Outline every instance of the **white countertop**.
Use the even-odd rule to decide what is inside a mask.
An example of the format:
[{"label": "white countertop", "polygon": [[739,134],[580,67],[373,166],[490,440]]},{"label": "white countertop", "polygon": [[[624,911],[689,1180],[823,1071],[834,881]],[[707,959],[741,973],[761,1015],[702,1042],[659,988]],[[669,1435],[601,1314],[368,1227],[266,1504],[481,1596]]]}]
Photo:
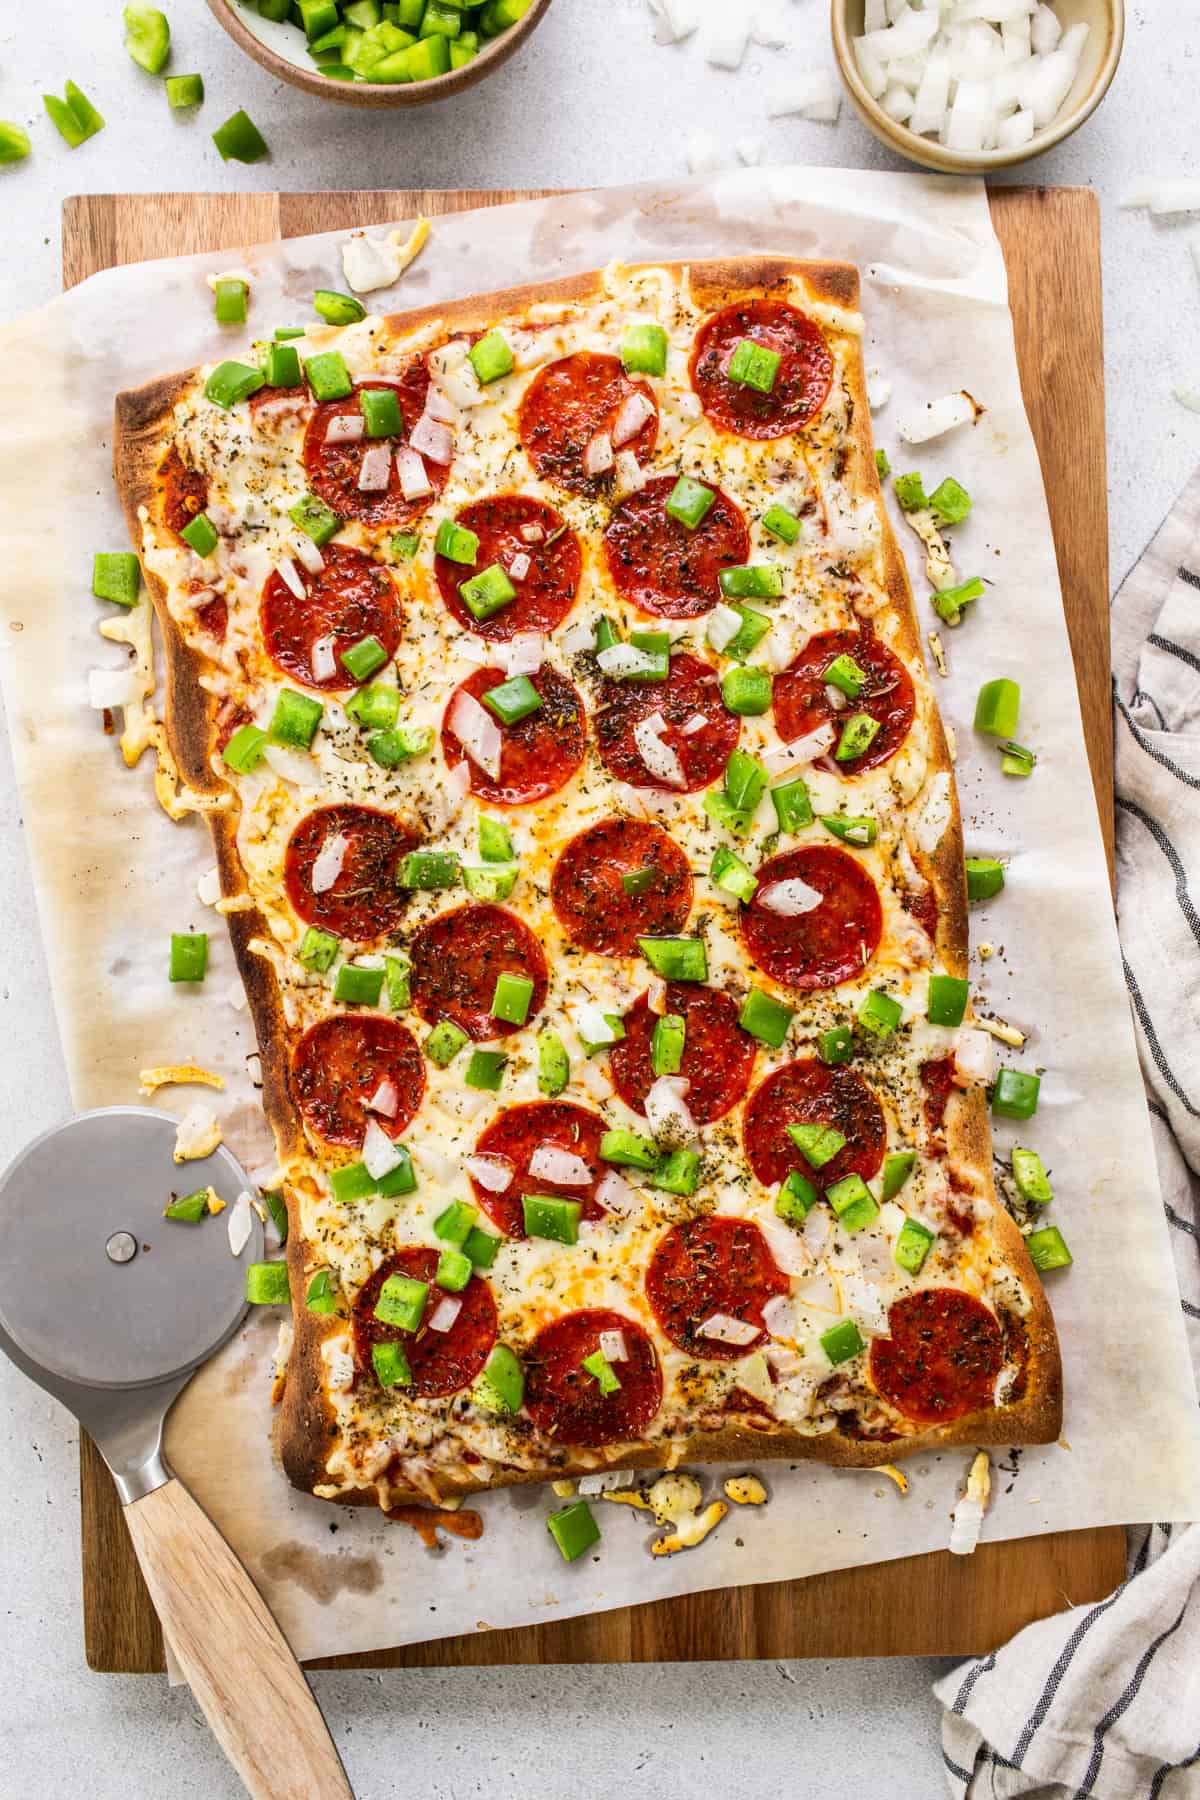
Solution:
[{"label": "white countertop", "polygon": [[[765,118],[762,103],[788,67],[778,54],[754,49],[737,77],[706,67],[695,44],[676,51],[653,46],[645,0],[558,0],[525,52],[459,101],[408,113],[363,114],[310,99],[274,82],[217,29],[203,0],[165,0],[175,37],[174,70],[204,72],[208,98],[198,114],[169,115],[161,87],[131,64],[122,47],[118,9],[44,0],[32,31],[27,8],[5,7],[0,26],[0,117],[24,123],[35,141],[31,160],[0,171],[9,247],[0,286],[0,320],[51,298],[60,284],[58,205],[73,191],[609,184],[683,170],[686,134],[704,125],[726,140],[764,134],[771,160],[888,167],[891,160],[845,107],[837,127]],[[361,1800],[394,1795],[402,1782],[434,1800],[485,1793],[489,1800],[573,1800],[581,1789],[615,1795],[637,1779],[683,1800],[745,1791],[749,1749],[754,1792],[922,1800],[943,1790],[936,1722],[927,1687],[944,1663],[893,1661],[319,1675],[315,1683]],[[155,1678],[93,1676],[84,1665],[79,1600],[76,1430],[60,1409],[4,1365],[0,1369],[0,1432],[7,1451],[0,1497],[0,1691],[5,1695],[4,1789],[49,1798],[86,1781],[90,1800],[131,1800],[162,1793],[216,1800],[240,1794],[190,1699]],[[1200,86],[1199,0],[1133,4],[1122,68],[1100,113],[1065,146],[1021,172],[1024,181],[1094,185],[1102,204],[1113,585],[1137,556],[1200,456],[1200,419],[1171,398],[1174,385],[1200,388],[1200,282],[1187,252],[1200,218],[1153,224],[1146,213],[1119,211],[1119,198],[1148,175],[1200,172],[1189,94]],[[68,1109],[8,751],[0,741],[0,915],[6,922],[0,1029],[12,1049],[0,1062],[0,1164]],[[71,154],[41,111],[40,95],[72,75],[108,118],[107,130]],[[243,105],[269,140],[272,160],[250,168],[220,163],[210,131]],[[796,65],[831,64],[823,0],[795,0],[803,38]]]}]

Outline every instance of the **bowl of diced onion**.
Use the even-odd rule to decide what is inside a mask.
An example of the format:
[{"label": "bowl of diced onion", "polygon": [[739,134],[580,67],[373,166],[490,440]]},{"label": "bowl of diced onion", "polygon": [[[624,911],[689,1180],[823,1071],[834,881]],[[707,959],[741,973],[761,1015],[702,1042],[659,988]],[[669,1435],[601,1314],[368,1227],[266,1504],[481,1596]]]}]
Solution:
[{"label": "bowl of diced onion", "polygon": [[411,106],[454,95],[488,76],[528,38],[547,11],[552,0],[209,0],[209,7],[230,36],[257,62],[288,84],[339,103],[377,108]]},{"label": "bowl of diced onion", "polygon": [[986,173],[1036,157],[1070,135],[1100,104],[1116,72],[1124,37],[1124,0],[900,0],[832,0],[833,42],[841,74],[855,110],[881,141],[912,161],[944,173]]}]

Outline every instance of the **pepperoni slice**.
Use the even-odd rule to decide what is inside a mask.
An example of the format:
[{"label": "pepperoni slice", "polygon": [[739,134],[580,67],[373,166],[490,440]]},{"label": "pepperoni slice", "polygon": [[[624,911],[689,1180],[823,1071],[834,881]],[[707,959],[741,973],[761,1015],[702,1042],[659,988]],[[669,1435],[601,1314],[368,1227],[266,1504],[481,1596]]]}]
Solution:
[{"label": "pepperoni slice", "polygon": [[666,504],[677,482],[673,475],[652,480],[616,508],[604,537],[607,564],[614,586],[631,603],[647,613],[674,619],[694,618],[709,611],[720,599],[719,577],[722,569],[747,563],[750,551],[749,535],[742,512],[720,489],[703,521],[692,531],[666,512]]},{"label": "pepperoni slice", "polygon": [[[780,984],[803,991],[831,987],[859,973],[877,950],[882,931],[882,909],[874,882],[858,862],[839,849],[817,845],[783,853],[769,859],[757,870],[759,885],[749,905],[741,907],[741,927],[744,945],[756,965]],[[762,904],[762,894],[773,883],[798,878],[822,895],[820,904],[807,913],[789,917],[771,911]]]},{"label": "pepperoni slice", "polygon": [[310,489],[343,520],[358,519],[368,526],[395,528],[422,516],[446,482],[449,468],[425,458],[425,467],[435,494],[414,501],[405,500],[394,460],[386,489],[364,492],[357,487],[363,457],[372,442],[394,444],[393,440],[366,440],[328,443],[325,438],[333,418],[360,415],[359,394],[365,389],[391,388],[396,392],[405,431],[410,434],[423,412],[429,384],[428,370],[421,358],[415,358],[397,380],[379,377],[355,385],[352,395],[317,405],[305,433],[304,458]]},{"label": "pepperoni slice", "polygon": [[[433,1281],[439,1257],[435,1249],[412,1247],[400,1250],[381,1264],[357,1295],[354,1305],[354,1327],[358,1364],[363,1373],[373,1379],[372,1346],[395,1341],[403,1347],[412,1377],[411,1385],[394,1391],[406,1399],[432,1399],[455,1393],[468,1386],[482,1369],[497,1337],[497,1312],[489,1284],[479,1275],[473,1275],[461,1293],[447,1296]],[[374,1318],[374,1309],[385,1281],[394,1273],[430,1284],[421,1326],[414,1334]],[[429,1322],[443,1297],[462,1301],[459,1312],[448,1332],[431,1331]]]},{"label": "pepperoni slice", "polygon": [[789,1063],[769,1076],[754,1093],[746,1109],[743,1130],[747,1157],[755,1177],[766,1186],[775,1186],[797,1167],[806,1172],[808,1167],[788,1134],[787,1125],[808,1122],[834,1127],[846,1138],[846,1145],[820,1172],[820,1182],[827,1186],[854,1172],[869,1181],[881,1167],[886,1144],[886,1124],[881,1106],[871,1088],[849,1067],[829,1067],[808,1057]]},{"label": "pepperoni slice", "polygon": [[[411,1033],[398,1021],[385,1017],[352,1015],[325,1018],[305,1032],[292,1054],[290,1086],[308,1126],[328,1143],[356,1148],[360,1147],[370,1118],[394,1139],[401,1134],[419,1110],[425,1084],[424,1059]],[[368,1111],[366,1104],[384,1081],[392,1082],[399,1102],[394,1118]]]},{"label": "pepperoni slice", "polygon": [[[873,633],[866,631],[831,631],[814,635],[787,670],[775,679],[772,702],[776,729],[787,744],[829,722],[840,729],[840,718],[851,712],[866,713],[879,722],[880,729],[866,752],[851,763],[837,763],[827,757],[823,765],[844,777],[856,775],[889,760],[900,749],[912,725],[915,708],[914,686],[907,669]],[[849,654],[869,677],[859,696],[838,710],[830,702],[823,674],[835,657]]]},{"label": "pepperoni slice", "polygon": [[[453,617],[468,630],[490,641],[507,641],[520,632],[552,632],[570,613],[579,590],[581,555],[578,539],[555,509],[541,501],[518,495],[501,495],[474,502],[458,514],[456,523],[476,534],[480,544],[473,570],[438,554],[434,561],[442,599]],[[514,579],[516,598],[489,619],[478,621],[460,597],[460,584],[472,574],[498,563],[509,570],[515,556],[527,557],[529,570],[519,582]],[[540,530],[543,538],[530,544],[521,534],[523,529]]]},{"label": "pepperoni slice", "polygon": [[209,636],[219,643],[223,643],[226,635],[228,620],[228,606],[224,595],[216,595],[195,607],[195,616],[198,626]]},{"label": "pepperoni slice", "polygon": [[586,720],[582,700],[573,685],[546,663],[530,679],[543,700],[540,708],[513,724],[501,726],[502,746],[498,779],[490,776],[468,755],[448,722],[459,694],[465,692],[482,703],[482,696],[505,681],[504,671],[491,667],[477,670],[455,689],[443,719],[441,749],[451,770],[467,758],[472,793],[480,799],[499,805],[516,806],[542,799],[564,787],[581,765],[586,751]]},{"label": "pepperoni slice", "polygon": [[[737,1360],[753,1350],[765,1335],[761,1307],[774,1296],[789,1292],[789,1280],[775,1264],[760,1228],[751,1221],[719,1216],[698,1217],[673,1226],[656,1247],[646,1279],[647,1294],[658,1322],[670,1341],[689,1354],[711,1360]],[[715,1314],[724,1314],[756,1325],[760,1335],[748,1343],[736,1345],[703,1335],[699,1328]]]},{"label": "pepperoni slice", "polygon": [[[730,306],[712,316],[699,331],[691,363],[691,382],[710,420],[745,438],[774,440],[802,428],[824,404],[832,384],[833,360],[819,325],[795,308],[778,300],[763,299]],[[782,358],[770,394],[731,380],[727,369],[738,345],[744,338],[775,352]]]},{"label": "pepperoni slice", "polygon": [[[354,941],[366,941],[384,936],[398,929],[408,903],[407,891],[396,885],[397,861],[418,845],[418,838],[391,815],[366,807],[344,804],[316,809],[305,817],[292,833],[285,855],[285,883],[292,906],[302,920]],[[313,864],[328,841],[339,836],[348,840],[341,868],[332,886],[317,894],[312,887]]]},{"label": "pepperoni slice", "polygon": [[[483,1133],[476,1146],[476,1154],[503,1157],[513,1164],[514,1172],[510,1186],[500,1193],[490,1192],[471,1177],[476,1200],[506,1237],[524,1239],[523,1196],[544,1194],[582,1201],[582,1220],[603,1218],[605,1209],[595,1198],[596,1187],[607,1171],[599,1159],[599,1145],[607,1126],[600,1116],[580,1106],[564,1102],[535,1102],[507,1108]],[[558,1146],[580,1157],[593,1172],[589,1184],[565,1184],[530,1174],[529,1164],[536,1150],[543,1144]]]},{"label": "pepperoni slice", "polygon": [[1004,1361],[1004,1338],[998,1319],[981,1301],[956,1288],[929,1288],[915,1291],[894,1302],[889,1310],[889,1336],[872,1341],[869,1366],[871,1379],[877,1391],[907,1418],[925,1425],[946,1424],[970,1412],[994,1406],[995,1381]]},{"label": "pepperoni slice", "polygon": [[417,931],[410,945],[412,998],[423,1018],[432,1024],[446,1017],[477,1041],[507,1036],[522,1027],[493,1018],[490,1011],[498,976],[507,972],[533,979],[533,991],[525,1023],[531,1023],[545,1003],[549,975],[543,953],[532,933],[517,916],[498,906],[469,904],[435,916]]},{"label": "pepperoni slice", "polygon": [[945,1143],[937,1134],[942,1132],[950,1099],[955,1090],[955,1063],[952,1055],[944,1058],[922,1062],[919,1068],[920,1079],[924,1090],[923,1111],[926,1123],[933,1134],[933,1147],[936,1155],[945,1155]]},{"label": "pepperoni slice", "polygon": [[902,896],[902,907],[922,928],[932,941],[936,939],[939,915],[936,895],[932,885],[919,890],[909,889]]},{"label": "pepperoni slice", "polygon": [[[603,955],[636,955],[638,935],[671,935],[680,931],[690,911],[694,887],[687,857],[666,831],[653,823],[611,817],[571,839],[554,868],[551,885],[552,900],[563,926],[575,944]],[[633,894],[625,891],[623,876],[649,882]]]},{"label": "pepperoni slice", "polygon": [[200,472],[185,465],[177,449],[172,445],[159,468],[159,476],[163,489],[163,517],[170,530],[179,535],[184,527],[207,506],[208,486],[206,477]]},{"label": "pepperoni slice", "polygon": [[[396,588],[387,570],[356,549],[336,543],[324,547],[324,567],[315,574],[296,568],[304,589],[304,599],[297,598],[277,571],[273,571],[264,586],[260,606],[261,629],[266,650],[278,668],[304,686],[315,689],[343,689],[358,685],[340,661],[341,654],[366,636],[376,636],[391,659],[399,644],[403,616]],[[313,647],[320,639],[332,636],[335,672],[319,680],[313,672]]]},{"label": "pepperoni slice", "polygon": [[[620,1312],[603,1309],[587,1309],[568,1314],[542,1329],[525,1354],[525,1405],[539,1431],[558,1442],[593,1447],[642,1437],[661,1406],[662,1379],[653,1343],[641,1326]],[[584,1359],[599,1350],[601,1332],[621,1331],[627,1355],[611,1365],[621,1385],[618,1391],[604,1396],[596,1379],[582,1367]]]},{"label": "pepperoni slice", "polygon": [[[670,792],[695,791],[712,783],[723,771],[740,734],[740,719],[724,707],[716,672],[708,662],[686,653],[671,656],[667,682],[604,681],[600,708],[594,725],[601,758],[612,777],[635,787],[664,787],[645,765],[634,735],[637,723],[660,712],[667,728],[661,735],[679,759],[685,776],[685,789],[664,789]],[[692,732],[685,729],[699,719],[704,722]]]},{"label": "pepperoni slice", "polygon": [[[751,1078],[756,1053],[754,1040],[738,1027],[738,1006],[728,995],[713,988],[684,982],[669,982],[667,988],[665,1012],[682,1016],[685,1021],[685,1043],[680,1075],[690,1083],[685,1102],[698,1124],[707,1124],[726,1115],[744,1096]],[[611,1076],[621,1098],[635,1111],[643,1112],[646,1097],[655,1079],[651,1056],[656,1017],[649,1009],[648,997],[644,994],[624,1016],[625,1038],[614,1045],[609,1054]]]},{"label": "pepperoni slice", "polygon": [[[624,402],[636,392],[654,405],[654,396],[646,383],[629,379],[618,357],[583,351],[563,358],[541,369],[528,388],[519,411],[519,438],[540,477],[576,493],[593,497],[612,481],[609,475],[589,476],[583,464],[588,443],[601,432],[611,435]],[[632,451],[640,465],[650,458],[657,440],[659,421],[656,406],[654,414],[622,448]]]}]

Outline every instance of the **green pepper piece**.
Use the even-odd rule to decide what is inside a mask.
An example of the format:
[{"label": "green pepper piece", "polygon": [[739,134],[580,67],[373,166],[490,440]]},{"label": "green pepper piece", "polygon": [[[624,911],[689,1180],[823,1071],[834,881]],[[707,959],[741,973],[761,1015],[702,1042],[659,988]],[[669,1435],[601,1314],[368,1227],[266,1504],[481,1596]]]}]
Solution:
[{"label": "green pepper piece", "polygon": [[261,1305],[290,1304],[290,1288],[286,1262],[280,1261],[247,1264],[245,1275],[245,1297],[250,1304]]},{"label": "green pepper piece", "polygon": [[1024,1242],[1035,1268],[1041,1273],[1070,1265],[1073,1259],[1064,1238],[1058,1228],[1050,1226],[1042,1228],[1030,1234]]},{"label": "green pepper piece", "polygon": [[269,152],[265,139],[244,110],[240,108],[213,133],[213,141],[224,161],[234,160],[244,163],[253,163],[267,156]]},{"label": "green pepper piece", "polygon": [[161,11],[142,5],[126,5],[123,14],[126,33],[124,43],[131,58],[150,75],[159,75],[167,60],[170,46],[170,31],[167,19]]}]

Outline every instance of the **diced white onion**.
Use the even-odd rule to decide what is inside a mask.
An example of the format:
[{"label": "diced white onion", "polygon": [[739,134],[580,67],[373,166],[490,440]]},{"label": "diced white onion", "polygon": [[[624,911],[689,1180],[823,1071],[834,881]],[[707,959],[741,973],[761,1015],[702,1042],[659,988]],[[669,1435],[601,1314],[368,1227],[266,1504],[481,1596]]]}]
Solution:
[{"label": "diced white onion", "polygon": [[196,887],[197,896],[203,905],[215,906],[222,894],[219,869],[215,866],[203,873],[197,882]]},{"label": "diced white onion", "polygon": [[715,134],[705,129],[688,134],[684,146],[688,169],[692,174],[699,175],[714,173],[726,166],[726,157]]},{"label": "diced white onion", "polygon": [[840,110],[841,96],[828,71],[823,68],[799,73],[791,78],[786,89],[767,102],[767,113],[770,118],[798,115],[814,121],[832,123],[836,121]]},{"label": "diced white onion", "polygon": [[661,1076],[652,1083],[644,1102],[644,1111],[655,1140],[670,1147],[680,1147],[694,1141],[699,1133],[696,1122],[686,1103],[685,1096],[690,1086],[688,1079],[677,1076]]},{"label": "diced white onion", "polygon": [[313,893],[319,895],[327,892],[333,888],[342,871],[346,854],[349,848],[349,838],[339,832],[327,837],[312,865],[310,883]]},{"label": "diced white onion", "polygon": [[460,691],[451,710],[448,720],[449,728],[459,740],[468,756],[493,780],[499,778],[503,741],[499,725],[474,697],[465,691]]},{"label": "diced white onion", "polygon": [[722,7],[710,13],[706,21],[702,42],[704,58],[711,66],[736,71],[742,63],[750,33],[750,22],[739,8]]},{"label": "diced white onion", "polygon": [[301,535],[294,539],[292,545],[292,556],[311,574],[321,573],[325,565],[325,560],[318,546],[309,537]]},{"label": "diced white onion", "polygon": [[741,614],[723,602],[717,603],[708,615],[705,632],[707,642],[718,654],[722,653],[738,634],[745,622]]},{"label": "diced white onion", "polygon": [[790,878],[774,882],[758,889],[757,902],[768,911],[783,917],[799,917],[816,909],[822,903],[823,895],[799,878]]},{"label": "diced white onion", "polygon": [[649,398],[638,389],[634,389],[628,394],[623,402],[611,431],[611,444],[614,449],[618,449],[629,443],[655,415],[656,410]]},{"label": "diced white onion", "polygon": [[143,695],[144,678],[135,664],[127,668],[114,670],[94,669],[88,672],[89,701],[94,710],[107,710],[136,705]]},{"label": "diced white onion", "polygon": [[530,556],[523,551],[512,556],[509,561],[507,571],[511,580],[519,583],[527,579],[532,565]]},{"label": "diced white onion", "polygon": [[470,1156],[465,1159],[465,1168],[474,1180],[489,1193],[503,1193],[512,1183],[514,1172],[514,1166],[504,1157],[484,1153]]},{"label": "diced white onion", "polygon": [[592,1179],[592,1173],[587,1163],[579,1156],[554,1143],[546,1143],[537,1146],[530,1159],[529,1172],[536,1179],[567,1186],[589,1186]]},{"label": "diced white onion", "polygon": [[607,432],[599,432],[590,439],[584,450],[583,461],[584,472],[589,476],[594,477],[606,473],[613,467],[614,455],[612,439]]},{"label": "diced white onion", "polygon": [[978,409],[970,397],[962,391],[943,396],[928,404],[918,413],[900,422],[899,434],[907,443],[922,444],[942,436],[950,431],[975,420]]},{"label": "diced white onion", "polygon": [[447,466],[452,460],[454,452],[454,434],[449,426],[425,413],[418,421],[410,436],[411,447],[433,462],[441,466]]},{"label": "diced white onion", "polygon": [[794,1338],[796,1334],[796,1318],[794,1304],[789,1295],[772,1295],[762,1306],[763,1322],[772,1338],[789,1339]]},{"label": "diced white onion", "polygon": [[471,780],[468,764],[465,760],[449,772],[443,782],[444,796],[448,818],[453,818],[461,808],[470,790]]},{"label": "diced white onion", "polygon": [[886,405],[893,391],[893,382],[877,368],[873,367],[866,371],[866,388],[869,408],[873,411],[881,409]]},{"label": "diced white onion", "polygon": [[519,534],[523,542],[530,544],[537,544],[543,542],[546,534],[542,525],[535,523],[528,523],[520,528]]},{"label": "diced white onion", "polygon": [[840,1276],[843,1301],[863,1330],[869,1335],[883,1336],[887,1334],[888,1326],[887,1314],[881,1294],[876,1286],[859,1275],[846,1273]]},{"label": "diced white onion", "polygon": [[704,715],[697,713],[690,717],[680,729],[683,736],[692,736],[706,728],[708,721]]},{"label": "diced white onion", "polygon": [[365,1104],[367,1109],[388,1118],[395,1118],[398,1112],[399,1098],[397,1087],[391,1079],[385,1077]]},{"label": "diced white onion", "polygon": [[361,441],[365,434],[365,418],[360,414],[338,415],[330,420],[325,435],[324,443],[331,444],[344,443]]},{"label": "diced white onion", "polygon": [[231,1253],[234,1257],[239,1256],[249,1241],[253,1231],[252,1197],[248,1190],[241,1190],[230,1209],[227,1224],[228,1241]]},{"label": "diced white onion", "polygon": [[847,697],[843,691],[832,684],[826,683],[825,688],[826,699],[832,710],[839,711],[846,709],[848,702]]},{"label": "diced white onion", "polygon": [[639,720],[634,726],[634,738],[639,753],[649,773],[667,786],[681,789],[686,787],[686,776],[677,753],[664,741],[663,734],[667,728],[661,712],[656,712],[647,718]]},{"label": "diced white onion", "polygon": [[364,453],[358,476],[357,487],[362,492],[380,492],[387,488],[391,476],[392,452],[388,443],[375,443]]},{"label": "diced white onion", "polygon": [[599,1204],[607,1211],[626,1216],[634,1209],[637,1203],[637,1194],[630,1184],[614,1170],[610,1170],[599,1183],[595,1197]]},{"label": "diced white onion", "polygon": [[380,1180],[401,1164],[403,1156],[397,1145],[372,1118],[367,1124],[362,1147],[362,1159],[372,1180]]},{"label": "diced white onion", "polygon": [[303,600],[306,594],[304,583],[298,572],[292,559],[288,556],[283,556],[276,565],[276,571],[292,594],[297,598]]},{"label": "diced white onion", "polygon": [[954,1051],[955,1074],[968,1085],[984,1084],[991,1079],[994,1059],[994,1043],[990,1034],[974,1027],[960,1028]]},{"label": "diced white onion", "polygon": [[457,423],[459,418],[459,407],[444,393],[431,383],[427,391],[423,410],[426,416],[436,421],[450,425]]},{"label": "diced white onion", "polygon": [[428,1326],[430,1330],[443,1334],[448,1333],[456,1321],[464,1303],[458,1295],[443,1295],[429,1317]]},{"label": "diced white onion", "polygon": [[432,383],[459,408],[467,409],[481,405],[487,400],[487,394],[480,384],[468,359],[470,347],[464,339],[456,339],[430,351],[427,360]]},{"label": "diced white onion", "polygon": [[605,1011],[598,1003],[584,1002],[575,1006],[572,1011],[572,1021],[577,1034],[584,1043],[590,1045],[606,1045],[617,1041],[616,1032],[606,1016]]},{"label": "diced white onion", "polygon": [[412,1151],[414,1161],[425,1170],[433,1181],[445,1184],[453,1181],[457,1174],[457,1165],[451,1158],[431,1144],[427,1143],[422,1145],[413,1144]]},{"label": "diced white onion", "polygon": [[423,458],[409,443],[398,448],[395,456],[397,471],[403,497],[409,501],[426,497],[434,491]]},{"label": "diced white onion", "polygon": [[593,624],[587,618],[578,618],[563,633],[560,641],[562,649],[567,655],[574,656],[591,647],[594,642],[595,633]]},{"label": "diced white onion", "polygon": [[760,137],[743,137],[735,140],[735,148],[739,161],[746,166],[758,166],[762,163],[766,148],[765,140]]},{"label": "diced white onion", "polygon": [[648,478],[635,453],[627,448],[617,452],[615,460],[615,474],[614,479],[615,497],[618,501],[640,491],[646,486]]},{"label": "diced white onion", "polygon": [[1033,114],[1028,111],[1019,109],[1008,118],[1001,121],[997,129],[997,144],[999,148],[1015,149],[1031,141],[1035,130]]},{"label": "diced white onion", "polygon": [[832,747],[837,734],[832,723],[826,722],[804,736],[764,753],[762,759],[771,773],[779,773],[794,768],[807,766]]},{"label": "diced white onion", "polygon": [[282,779],[304,789],[319,787],[320,775],[317,765],[311,756],[282,746],[268,743],[264,746],[263,757],[273,772]]},{"label": "diced white onion", "polygon": [[[629,643],[616,643],[599,652],[596,659],[602,672],[618,679],[648,673],[656,667],[655,659],[651,654]],[[587,641],[591,641],[593,634],[589,631]]]},{"label": "diced white onion", "polygon": [[604,1330],[600,1333],[599,1344],[601,1352],[609,1363],[628,1360],[628,1351],[624,1333],[620,1329]]},{"label": "diced white onion", "polygon": [[509,679],[521,674],[531,675],[537,672],[544,662],[548,644],[545,635],[539,632],[516,633],[508,642],[494,647]]},{"label": "diced white onion", "polygon": [[314,641],[312,646],[310,663],[314,680],[324,681],[333,677],[337,672],[337,667],[335,651],[336,640],[333,634],[328,634]]},{"label": "diced white onion", "polygon": [[698,1334],[714,1341],[737,1345],[746,1345],[754,1341],[760,1334],[760,1328],[751,1322],[742,1320],[728,1314],[718,1312],[713,1314],[699,1325]]}]

